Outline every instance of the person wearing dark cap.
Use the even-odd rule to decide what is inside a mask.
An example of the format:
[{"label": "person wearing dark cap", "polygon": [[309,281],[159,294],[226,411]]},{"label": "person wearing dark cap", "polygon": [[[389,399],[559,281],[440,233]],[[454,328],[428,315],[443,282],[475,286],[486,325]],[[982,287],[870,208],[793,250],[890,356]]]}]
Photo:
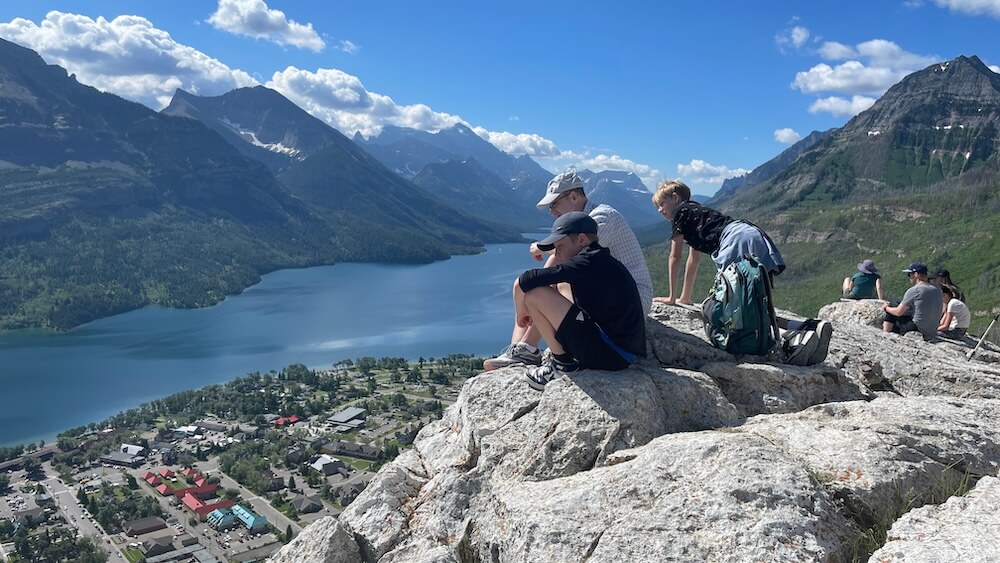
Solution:
[{"label": "person wearing dark cap", "polygon": [[[553,224],[550,235],[536,244],[542,251],[555,251],[556,266],[529,270],[523,273],[513,285],[513,296],[517,326],[535,326],[549,345],[552,355],[550,362],[529,370],[526,375],[530,386],[541,391],[552,380],[582,368],[609,370],[622,370],[632,364],[638,356],[645,356],[645,313],[635,281],[627,268],[610,254],[609,250],[599,244],[597,222],[586,213],[573,211],[560,216]],[[567,283],[573,297],[570,301],[553,285]]]},{"label": "person wearing dark cap", "polygon": [[919,262],[914,262],[901,271],[907,274],[909,280],[912,285],[904,294],[903,298],[898,306],[890,307],[886,304],[881,305],[885,316],[882,329],[886,332],[895,332],[901,334],[916,330],[920,332],[927,341],[936,337],[943,304],[942,293],[938,288],[928,282],[928,270],[926,264]]},{"label": "person wearing dark cap", "polygon": [[[634,233],[620,213],[608,204],[596,204],[587,199],[583,180],[573,170],[556,175],[548,183],[545,194],[537,204],[538,209],[547,210],[555,219],[568,212],[583,212],[589,214],[598,225],[598,235],[602,245],[629,270],[638,288],[643,305],[643,310],[648,312],[652,301],[652,282],[642,250]],[[513,325],[510,343],[495,357],[484,360],[484,369],[492,370],[519,363],[540,366],[542,353],[538,348],[543,337],[532,326],[522,327]],[[536,261],[545,261],[545,267],[555,266],[557,261],[554,255],[546,256],[536,243],[530,244],[529,251]]]},{"label": "person wearing dark cap", "polygon": [[843,297],[847,299],[875,299],[884,300],[881,277],[877,272],[878,270],[874,262],[870,259],[866,259],[857,265],[858,271],[851,276],[844,279],[842,286]]}]

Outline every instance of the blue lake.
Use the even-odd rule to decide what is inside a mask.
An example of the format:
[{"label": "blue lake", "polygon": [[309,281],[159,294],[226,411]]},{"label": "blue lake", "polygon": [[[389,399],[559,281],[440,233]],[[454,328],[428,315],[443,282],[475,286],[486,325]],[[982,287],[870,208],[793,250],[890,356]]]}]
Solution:
[{"label": "blue lake", "polygon": [[279,271],[266,275],[259,284],[208,309],[178,310],[150,307],[93,322],[62,334],[22,331],[0,335],[0,446],[52,439],[61,430],[99,421],[119,411],[183,390],[223,382],[253,371],[265,372],[299,362],[311,367],[328,367],[338,360],[363,356],[416,358],[439,357],[452,353],[487,355],[498,351],[509,339],[512,320],[510,289],[514,276],[535,265],[524,244],[489,245],[483,254],[457,257],[426,265],[339,264],[334,266]]}]

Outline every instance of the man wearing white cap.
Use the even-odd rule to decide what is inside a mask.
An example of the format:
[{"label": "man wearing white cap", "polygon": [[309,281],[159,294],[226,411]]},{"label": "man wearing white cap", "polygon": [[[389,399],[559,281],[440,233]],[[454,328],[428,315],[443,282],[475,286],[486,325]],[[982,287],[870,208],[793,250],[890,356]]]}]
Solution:
[{"label": "man wearing white cap", "polygon": [[[548,184],[545,195],[536,205],[541,209],[547,209],[556,218],[571,212],[585,212],[599,225],[597,235],[601,245],[609,249],[611,256],[621,262],[633,277],[639,293],[643,314],[649,311],[652,301],[652,281],[641,249],[635,235],[621,214],[614,208],[606,204],[595,205],[587,200],[582,179],[575,172],[569,171],[555,176]],[[488,370],[496,369],[517,363],[541,365],[541,351],[537,348],[543,336],[531,325],[521,327],[515,322],[510,343],[498,356],[484,361],[484,368]],[[532,243],[529,250],[537,261],[543,261],[543,250],[539,248],[537,243]],[[546,268],[558,264],[558,259],[553,253],[546,261]]]}]

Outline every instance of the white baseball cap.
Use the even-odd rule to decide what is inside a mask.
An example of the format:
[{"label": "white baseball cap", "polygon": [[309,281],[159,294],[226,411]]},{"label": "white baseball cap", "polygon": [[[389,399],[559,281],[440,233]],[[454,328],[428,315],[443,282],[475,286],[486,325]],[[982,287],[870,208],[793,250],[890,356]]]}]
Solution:
[{"label": "white baseball cap", "polygon": [[574,172],[565,172],[556,176],[548,183],[545,196],[537,203],[537,207],[541,209],[546,209],[563,193],[575,189],[584,189],[584,184],[581,178]]}]

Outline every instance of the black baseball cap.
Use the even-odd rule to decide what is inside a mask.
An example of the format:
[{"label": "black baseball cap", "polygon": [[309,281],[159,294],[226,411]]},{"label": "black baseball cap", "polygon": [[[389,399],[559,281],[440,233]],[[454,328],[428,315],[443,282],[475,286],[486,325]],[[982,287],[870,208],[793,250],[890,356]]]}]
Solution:
[{"label": "black baseball cap", "polygon": [[560,215],[555,221],[552,226],[550,235],[536,244],[539,249],[545,251],[552,250],[555,243],[570,234],[597,234],[598,230],[598,226],[595,220],[586,213],[577,211]]}]

